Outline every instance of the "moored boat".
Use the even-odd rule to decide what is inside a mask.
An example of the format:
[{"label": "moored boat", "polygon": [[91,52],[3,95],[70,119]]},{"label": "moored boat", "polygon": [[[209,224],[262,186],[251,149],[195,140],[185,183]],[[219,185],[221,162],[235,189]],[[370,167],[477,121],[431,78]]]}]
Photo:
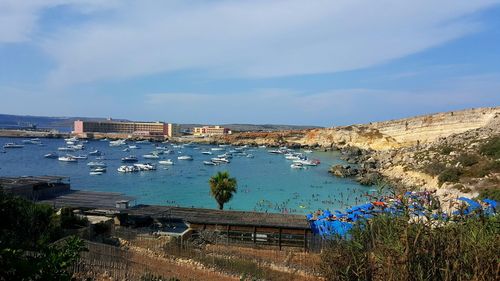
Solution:
[{"label": "moored boat", "polygon": [[166,159],[168,160],[162,160],[158,162],[159,164],[164,165],[174,165],[173,161],[170,159]]},{"label": "moored boat", "polygon": [[138,161],[137,157],[133,156],[129,156],[121,158],[121,161],[125,163],[133,163],[138,162]]},{"label": "moored boat", "polygon": [[193,160],[193,157],[189,155],[185,155],[177,157],[178,160]]},{"label": "moored boat", "polygon": [[77,159],[73,158],[75,157],[69,156],[62,156],[57,158],[59,159],[57,160],[64,162],[77,162]]},{"label": "moored boat", "polygon": [[24,145],[13,143],[7,143],[3,146],[4,150],[6,148],[23,148],[24,146]]},{"label": "moored boat", "polygon": [[44,158],[53,159],[57,159],[59,156],[55,153],[47,153],[49,154],[45,154],[44,157]]}]

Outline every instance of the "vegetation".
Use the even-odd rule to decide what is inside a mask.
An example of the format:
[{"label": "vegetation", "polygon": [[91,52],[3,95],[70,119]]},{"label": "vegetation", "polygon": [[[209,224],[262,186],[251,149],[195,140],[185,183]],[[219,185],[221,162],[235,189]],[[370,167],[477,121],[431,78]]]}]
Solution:
[{"label": "vegetation", "polygon": [[495,136],[497,137],[493,137],[486,142],[486,143],[481,146],[479,150],[483,155],[488,156],[494,159],[500,159],[500,136]]},{"label": "vegetation", "polygon": [[480,191],[478,198],[480,199],[484,199],[487,198],[492,199],[498,202],[500,202],[500,189],[486,189],[488,190],[484,190]]},{"label": "vegetation", "polygon": [[453,150],[453,148],[449,146],[441,146],[439,149],[440,153],[443,155],[449,155],[449,152],[450,154]]},{"label": "vegetation", "polygon": [[233,196],[233,194],[237,192],[237,182],[235,178],[230,177],[229,172],[219,172],[210,178],[209,182],[211,195],[213,196],[217,203],[220,210],[222,210],[225,203],[231,200]]},{"label": "vegetation", "polygon": [[0,228],[0,280],[70,280],[71,276],[66,270],[76,261],[80,253],[84,248],[83,241],[72,236],[60,243],[53,243],[64,235],[61,225],[61,216],[57,215],[51,207],[47,205],[36,204],[3,192],[0,187]]},{"label": "vegetation", "polygon": [[446,167],[443,163],[439,162],[432,162],[423,168],[424,172],[433,176],[436,176],[442,173],[446,168]]},{"label": "vegetation", "polygon": [[451,182],[455,183],[459,181],[462,174],[462,170],[458,168],[454,167],[449,167],[451,168],[447,168],[441,172],[442,173],[438,176],[438,180],[439,184],[440,185],[445,182]]},{"label": "vegetation", "polygon": [[474,154],[469,154],[465,153],[467,154],[461,154],[457,159],[457,161],[461,163],[464,167],[469,167],[479,162],[480,160],[479,156],[478,156]]},{"label": "vegetation", "polygon": [[142,276],[141,277],[140,281],[181,281],[178,279],[173,277],[169,278],[164,277],[160,275],[156,275],[151,273],[147,273]]},{"label": "vegetation", "polygon": [[495,280],[498,276],[498,267],[500,240],[500,229],[498,225],[500,221],[499,216],[487,217],[480,215],[462,219],[457,222],[444,223],[437,227],[428,221],[410,222],[409,216],[396,217],[392,216],[379,216],[368,222],[359,224],[352,230],[350,239],[334,238],[322,253],[321,270],[326,280]]}]

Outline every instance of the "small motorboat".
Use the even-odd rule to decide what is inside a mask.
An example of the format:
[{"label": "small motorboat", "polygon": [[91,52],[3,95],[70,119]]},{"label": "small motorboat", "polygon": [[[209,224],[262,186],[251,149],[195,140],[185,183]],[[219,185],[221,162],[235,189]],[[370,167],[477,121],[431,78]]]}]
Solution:
[{"label": "small motorboat", "polygon": [[225,148],[221,147],[215,147],[210,149],[213,151],[221,151],[225,150]]},{"label": "small motorboat", "polygon": [[212,152],[208,151],[202,151],[201,153],[205,155],[212,155]]},{"label": "small motorboat", "polygon": [[90,171],[95,172],[104,172],[102,173],[106,172],[106,168],[104,167],[94,167],[90,169],[92,170]]},{"label": "small motorboat", "polygon": [[303,169],[305,168],[303,164],[299,163],[294,163],[290,165],[291,168],[296,169]]},{"label": "small motorboat", "polygon": [[58,151],[74,151],[76,150],[72,147],[60,147],[59,146]]},{"label": "small motorboat", "polygon": [[138,162],[138,161],[137,157],[133,156],[129,156],[121,158],[121,161],[125,163],[133,163]]},{"label": "small motorboat", "polygon": [[89,157],[86,155],[78,155],[76,156],[72,155],[70,156],[78,160],[85,160]]},{"label": "small motorboat", "polygon": [[101,156],[102,154],[102,152],[98,150],[95,150],[88,153],[90,154],[88,155],[93,156]]},{"label": "small motorboat", "polygon": [[140,147],[136,145],[129,145],[128,148],[131,149],[140,149]]},{"label": "small motorboat", "polygon": [[182,155],[184,156],[180,156],[176,159],[181,160],[193,160],[193,157],[189,155]]},{"label": "small motorboat", "polygon": [[95,161],[87,163],[87,166],[92,167],[104,167],[108,166],[103,162],[100,162]]},{"label": "small motorboat", "polygon": [[223,158],[217,157],[215,158],[211,158],[211,161],[217,163],[230,163],[230,160],[226,159],[228,158]]},{"label": "small motorboat", "polygon": [[164,165],[174,165],[173,161],[170,159],[166,159],[168,160],[162,160],[158,162],[159,164]]},{"label": "small motorboat", "polygon": [[88,173],[91,175],[103,175],[104,172],[98,171],[92,171]]},{"label": "small motorboat", "polygon": [[254,155],[252,154],[247,154],[246,157],[249,158],[254,158]]},{"label": "small motorboat", "polygon": [[3,146],[4,150],[6,148],[23,148],[24,146],[24,145],[13,143],[7,143]]},{"label": "small motorboat", "polygon": [[204,166],[205,165],[208,165],[215,166],[219,164],[212,161],[203,161]]},{"label": "small motorboat", "polygon": [[55,153],[47,153],[49,154],[45,154],[44,157],[44,158],[53,159],[57,159],[59,156]]},{"label": "small motorboat", "polygon": [[304,153],[309,153],[307,154],[314,152],[311,150],[304,150]]},{"label": "small motorboat", "polygon": [[130,166],[122,165],[124,166],[120,166],[117,170],[119,171],[117,172],[126,173],[137,172],[140,170],[136,167],[134,166]]},{"label": "small motorboat", "polygon": [[152,164],[148,163],[142,163],[144,164],[139,163],[138,164],[134,164],[134,167],[138,168],[141,171],[147,171],[156,170],[156,166]]},{"label": "small motorboat", "polygon": [[73,158],[75,157],[69,156],[62,156],[57,158],[59,159],[57,160],[64,162],[77,162],[77,159]]},{"label": "small motorboat", "polygon": [[143,155],[143,158],[148,159],[160,159],[160,156],[157,154],[155,153],[151,153],[153,154],[149,154]]}]

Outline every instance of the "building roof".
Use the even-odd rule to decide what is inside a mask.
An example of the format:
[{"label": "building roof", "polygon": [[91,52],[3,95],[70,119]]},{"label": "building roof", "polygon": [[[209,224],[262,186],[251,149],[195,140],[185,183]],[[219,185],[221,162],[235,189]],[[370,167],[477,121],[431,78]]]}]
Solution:
[{"label": "building roof", "polygon": [[0,177],[0,186],[7,189],[11,189],[22,186],[30,185],[34,185],[42,183],[59,183],[64,180],[69,179],[69,177],[61,176],[52,176],[46,175],[44,176],[33,176],[11,177]]}]

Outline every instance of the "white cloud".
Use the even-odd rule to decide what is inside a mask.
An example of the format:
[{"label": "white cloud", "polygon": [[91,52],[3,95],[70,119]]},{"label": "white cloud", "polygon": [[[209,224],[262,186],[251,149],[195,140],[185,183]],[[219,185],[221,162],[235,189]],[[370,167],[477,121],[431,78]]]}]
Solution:
[{"label": "white cloud", "polygon": [[192,1],[124,2],[113,8],[113,16],[98,17],[92,22],[66,28],[62,27],[58,32],[49,36],[41,43],[44,49],[56,62],[57,67],[50,75],[50,82],[54,85],[81,83],[110,79],[120,79],[158,73],[182,70],[202,70],[216,76],[257,77],[270,77],[343,71],[363,68],[379,64],[436,46],[478,30],[480,23],[469,16],[500,1],[496,0],[481,0],[405,1],[397,0],[375,1],[345,0],[341,1],[320,0],[314,1],[288,0],[255,0],[251,1]]}]

